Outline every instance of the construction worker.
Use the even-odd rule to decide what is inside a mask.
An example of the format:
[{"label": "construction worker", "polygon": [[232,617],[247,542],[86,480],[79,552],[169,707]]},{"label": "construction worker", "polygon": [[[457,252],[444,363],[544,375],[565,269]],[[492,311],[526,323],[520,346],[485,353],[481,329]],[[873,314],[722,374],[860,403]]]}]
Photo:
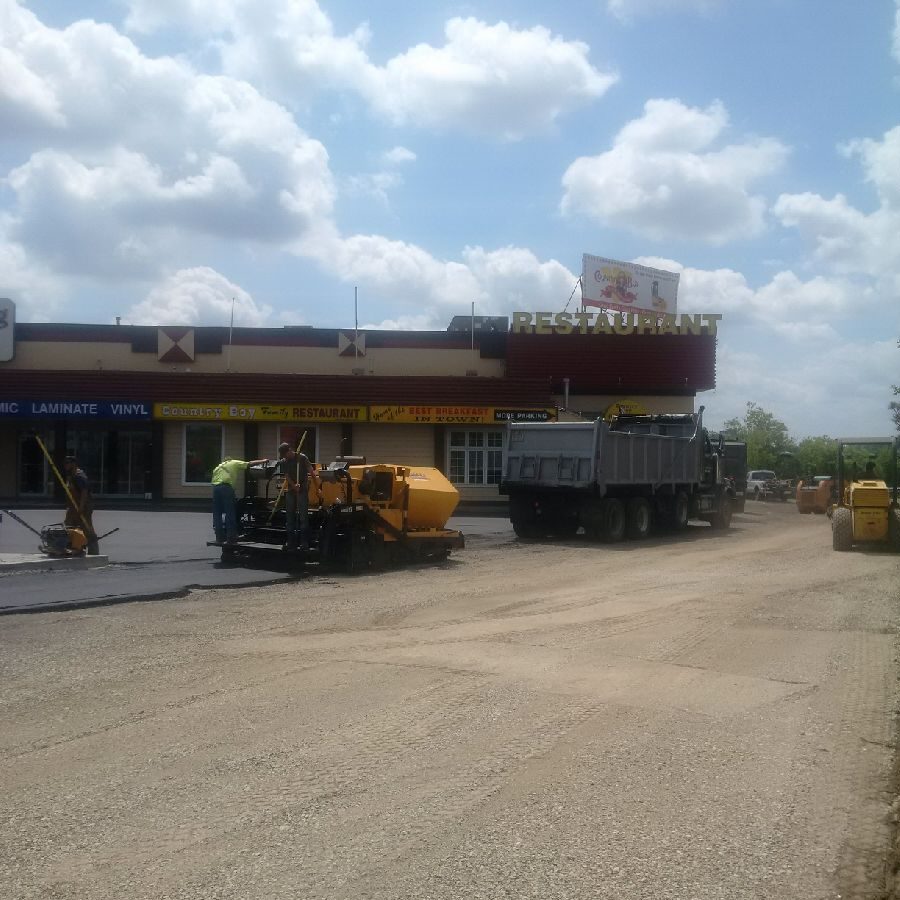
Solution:
[{"label": "construction worker", "polygon": [[66,477],[66,485],[68,489],[66,514],[64,521],[65,526],[81,528],[84,532],[87,543],[87,552],[90,556],[99,554],[99,544],[92,520],[93,506],[93,500],[88,479],[85,473],[78,465],[76,457],[70,455],[64,459],[64,470]]},{"label": "construction worker", "polygon": [[316,482],[317,478],[314,467],[306,455],[295,450],[288,442],[279,445],[279,455],[278,472],[287,480],[284,491],[286,516],[286,539],[283,549],[288,550],[300,549],[304,551],[309,549],[308,487],[310,477]]},{"label": "construction worker", "polygon": [[268,459],[245,461],[227,457],[213,469],[211,480],[213,488],[213,525],[216,542],[222,544],[234,544],[238,537],[238,527],[235,486],[238,475],[252,465],[268,465]]}]

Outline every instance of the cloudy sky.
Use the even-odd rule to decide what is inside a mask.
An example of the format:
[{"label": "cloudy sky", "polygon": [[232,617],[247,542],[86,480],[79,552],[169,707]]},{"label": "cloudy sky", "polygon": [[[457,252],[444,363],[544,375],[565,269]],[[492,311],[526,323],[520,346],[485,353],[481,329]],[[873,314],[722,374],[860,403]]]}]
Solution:
[{"label": "cloudy sky", "polygon": [[561,310],[574,290],[584,252],[680,270],[679,312],[720,312],[717,389],[702,396],[714,425],[757,402],[786,422],[793,436],[890,432],[890,387],[900,376],[900,0],[866,0],[865,4],[796,0],[619,0],[423,2],[339,0],[0,0],[0,295],[16,300],[20,321],[227,325],[234,297],[236,324],[352,326],[354,286],[359,289],[361,325],[444,329],[454,313],[508,314],[514,310]]}]

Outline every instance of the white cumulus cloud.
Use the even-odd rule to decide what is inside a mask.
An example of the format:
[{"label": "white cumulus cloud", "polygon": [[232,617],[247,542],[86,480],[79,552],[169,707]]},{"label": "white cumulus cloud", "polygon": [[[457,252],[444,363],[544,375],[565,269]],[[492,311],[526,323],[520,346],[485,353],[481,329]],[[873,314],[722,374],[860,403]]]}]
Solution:
[{"label": "white cumulus cloud", "polygon": [[677,100],[655,99],[646,102],[643,116],[626,124],[615,137],[612,148],[601,155],[576,159],[563,175],[564,195],[560,207],[565,215],[584,215],[614,227],[622,227],[654,239],[695,239],[717,244],[758,234],[764,227],[765,200],[751,191],[753,183],[779,170],[789,152],[783,144],[771,138],[754,138],[718,147],[729,123],[725,107],[717,101],[705,109],[691,108]]},{"label": "white cumulus cloud", "polygon": [[420,246],[375,235],[354,235],[343,237],[334,231],[324,232],[297,248],[299,252],[338,273],[345,283],[365,286],[364,290],[389,297],[392,305],[411,309],[403,314],[405,321],[414,321],[409,317],[422,316],[446,326],[450,314],[469,312],[472,300],[477,302],[480,314],[508,315],[514,309],[530,308],[541,309],[562,308],[576,283],[577,276],[556,260],[541,261],[528,249],[509,247],[489,251],[479,247],[465,247],[459,261],[438,259]]},{"label": "white cumulus cloud", "polygon": [[224,238],[279,245],[293,241],[332,213],[335,192],[324,146],[303,133],[285,108],[261,96],[254,87],[229,77],[201,75],[182,61],[171,58],[149,59],[128,39],[109,26],[83,20],[63,29],[47,28],[29,12],[7,0],[3,4],[0,49],[13,62],[0,81],[0,124],[17,126],[17,137],[41,147],[8,173],[6,184],[13,193],[7,235],[58,272],[109,277],[143,277],[158,270],[165,254],[181,252],[192,238]]},{"label": "white cumulus cloud", "polygon": [[512,140],[550,128],[558,117],[603,95],[618,78],[613,74],[600,72],[588,62],[588,46],[580,42],[564,40],[544,28],[516,29],[504,22],[492,25],[473,18],[449,20],[445,27],[446,44],[439,48],[423,43],[388,61],[384,68],[373,68],[359,87],[374,109],[398,125],[408,124],[441,130],[454,129],[498,136]]},{"label": "white cumulus cloud", "polygon": [[445,25],[445,43],[439,47],[423,42],[379,64],[368,55],[369,27],[363,24],[347,35],[336,34],[332,21],[315,0],[220,0],[209,7],[201,0],[175,1],[130,0],[127,26],[144,33],[167,28],[187,28],[217,40],[223,71],[272,93],[291,105],[309,104],[315,92],[330,90],[351,91],[363,98],[375,114],[393,123],[441,131],[453,130],[513,140],[549,129],[561,116],[601,97],[618,78],[614,73],[600,71],[589,62],[587,44],[558,37],[544,27],[518,28],[504,22],[492,24],[473,18],[452,18]]},{"label": "white cumulus cloud", "polygon": [[402,146],[395,146],[383,154],[383,160],[386,164],[393,165],[398,165],[415,161],[417,157],[415,153],[407,148]]},{"label": "white cumulus cloud", "polygon": [[150,325],[230,325],[233,311],[235,326],[265,326],[273,313],[270,306],[256,302],[250,294],[218,272],[208,267],[196,267],[175,272],[150,290],[146,298],[132,308],[125,319],[135,324]]},{"label": "white cumulus cloud", "polygon": [[868,213],[852,205],[844,195],[838,194],[829,199],[815,193],[781,194],[772,210],[785,227],[794,227],[812,243],[814,260],[834,272],[871,279],[883,303],[900,311],[900,161],[900,126],[887,131],[881,140],[866,139],[853,142],[841,148],[845,154],[859,158],[865,179],[874,186],[879,206]]}]

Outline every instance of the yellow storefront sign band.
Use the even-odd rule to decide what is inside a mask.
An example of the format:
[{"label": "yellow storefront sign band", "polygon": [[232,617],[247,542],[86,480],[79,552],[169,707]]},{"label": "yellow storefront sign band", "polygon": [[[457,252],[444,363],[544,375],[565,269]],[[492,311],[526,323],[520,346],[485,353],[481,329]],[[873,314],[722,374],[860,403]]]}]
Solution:
[{"label": "yellow storefront sign band", "polygon": [[154,403],[153,408],[153,419],[174,420],[214,421],[339,422],[366,422],[368,410],[367,406],[292,404],[279,404],[275,405],[259,404],[183,403]]},{"label": "yellow storefront sign band", "polygon": [[375,405],[369,406],[281,404],[277,405],[253,404],[198,403],[153,403],[153,418],[158,420],[242,422],[257,421],[292,422],[369,422],[387,424],[501,424],[512,421],[554,421],[558,411],[553,407],[527,408],[424,405]]},{"label": "yellow storefront sign band", "polygon": [[370,421],[388,424],[494,424],[512,421],[551,421],[557,418],[556,408],[515,408],[426,405],[372,405],[370,409]]}]

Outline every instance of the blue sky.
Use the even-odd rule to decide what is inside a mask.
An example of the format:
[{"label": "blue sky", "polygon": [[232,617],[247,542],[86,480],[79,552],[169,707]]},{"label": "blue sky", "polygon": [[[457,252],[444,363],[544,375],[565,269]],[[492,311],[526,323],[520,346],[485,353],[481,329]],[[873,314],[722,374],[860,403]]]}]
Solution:
[{"label": "blue sky", "polygon": [[573,0],[564,4],[513,2],[428,3],[291,0],[117,0],[74,2],[0,0],[0,295],[16,300],[20,321],[227,324],[233,302],[240,325],[352,325],[354,286],[359,288],[361,325],[442,329],[474,301],[480,314],[562,309],[578,277],[584,252],[681,271],[679,311],[720,313],[717,389],[702,396],[714,426],[757,402],[787,423],[792,434],[888,434],[890,387],[900,376],[900,0],[848,4],[815,0]]}]

